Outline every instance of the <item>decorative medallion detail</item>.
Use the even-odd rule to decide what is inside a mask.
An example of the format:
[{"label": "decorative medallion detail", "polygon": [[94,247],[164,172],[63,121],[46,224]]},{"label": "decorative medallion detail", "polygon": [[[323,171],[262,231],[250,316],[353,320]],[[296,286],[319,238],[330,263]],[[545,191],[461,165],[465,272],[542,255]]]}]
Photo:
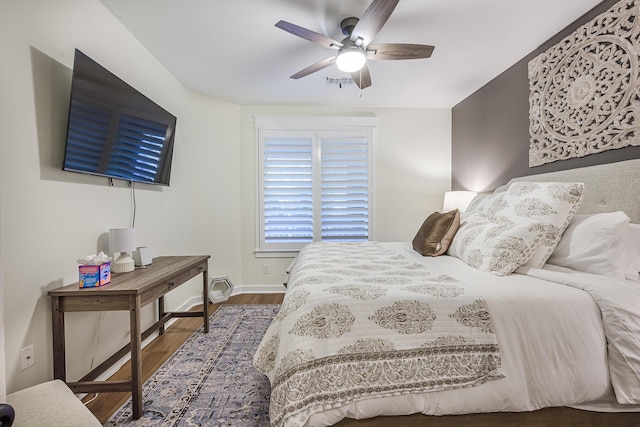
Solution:
[{"label": "decorative medallion detail", "polygon": [[378,310],[368,318],[380,326],[387,329],[391,329],[401,334],[419,334],[430,330],[436,318],[436,316],[428,303],[412,300],[406,300],[402,301],[395,301],[392,305],[383,307]]},{"label": "decorative medallion detail", "polygon": [[396,349],[393,343],[387,340],[372,338],[366,338],[356,341],[354,344],[341,348],[338,353],[341,354],[345,354],[374,352],[391,351]]},{"label": "decorative medallion detail", "polygon": [[265,368],[270,370],[274,369],[275,365],[275,361],[280,341],[277,336],[273,336],[263,344],[263,345],[257,353],[256,356],[257,363],[261,366],[265,366]]},{"label": "decorative medallion detail", "polygon": [[464,288],[462,287],[450,285],[417,285],[408,287],[405,289],[411,292],[424,294],[428,294],[436,297],[445,298],[454,298],[460,295],[464,294]]},{"label": "decorative medallion detail", "polygon": [[350,298],[365,300],[374,300],[383,296],[387,293],[386,289],[378,286],[366,285],[343,285],[341,286],[336,286],[326,289],[327,292],[352,297]]},{"label": "decorative medallion detail", "polygon": [[477,300],[472,304],[467,304],[457,309],[455,313],[449,315],[465,326],[474,327],[484,332],[494,332],[494,325],[486,301],[482,300]]},{"label": "decorative medallion detail", "polygon": [[287,296],[286,301],[282,306],[275,318],[276,322],[282,320],[289,315],[305,304],[310,293],[308,290],[304,289],[300,290],[297,289],[290,292]]},{"label": "decorative medallion detail", "polygon": [[640,10],[636,1],[623,0],[529,62],[528,67],[530,90],[530,133],[529,166],[536,166],[556,161],[579,157],[628,146],[640,146],[640,83],[639,66]]},{"label": "decorative medallion detail", "polygon": [[309,313],[300,317],[291,330],[290,333],[302,336],[311,336],[320,339],[325,339],[340,336],[350,331],[351,327],[355,320],[354,316],[346,305],[334,304],[327,304],[317,306]]}]

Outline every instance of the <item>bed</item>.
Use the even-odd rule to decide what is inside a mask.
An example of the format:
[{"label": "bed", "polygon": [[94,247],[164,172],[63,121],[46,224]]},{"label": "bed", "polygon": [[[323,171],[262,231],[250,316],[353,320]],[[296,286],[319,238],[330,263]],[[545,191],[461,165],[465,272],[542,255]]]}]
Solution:
[{"label": "bed", "polygon": [[[270,417],[273,426],[329,426],[347,419],[405,416],[411,414],[439,415],[502,412],[526,412],[549,407],[572,407],[594,411],[640,412],[640,282],[637,277],[640,267],[628,260],[620,267],[624,255],[640,261],[640,253],[629,250],[640,245],[640,223],[640,159],[514,179],[490,195],[476,199],[459,220],[460,224],[446,256],[423,256],[405,242],[322,243],[308,245],[298,257],[292,269],[282,308],[254,355],[254,365],[268,376],[272,386]],[[556,216],[551,223],[521,222],[522,217],[534,217],[550,205],[530,196],[533,191],[563,199],[554,206]],[[575,241],[599,227],[609,232],[598,236],[598,244],[611,237],[593,253],[576,255]],[[598,263],[606,256],[617,267],[603,275],[607,265]],[[496,247],[491,248],[494,236],[507,233]],[[490,248],[493,258],[481,256]],[[520,208],[518,219],[510,216]],[[494,221],[489,228],[481,221]]]}]

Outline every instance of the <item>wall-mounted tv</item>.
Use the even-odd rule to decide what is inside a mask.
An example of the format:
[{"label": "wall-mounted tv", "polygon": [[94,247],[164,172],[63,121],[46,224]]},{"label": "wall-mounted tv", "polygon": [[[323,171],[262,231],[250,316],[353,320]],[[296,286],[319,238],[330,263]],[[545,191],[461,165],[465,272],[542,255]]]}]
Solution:
[{"label": "wall-mounted tv", "polygon": [[169,186],[176,121],[176,117],[171,114],[80,51],[76,49],[72,76],[71,95],[63,170],[90,174],[137,182]]}]

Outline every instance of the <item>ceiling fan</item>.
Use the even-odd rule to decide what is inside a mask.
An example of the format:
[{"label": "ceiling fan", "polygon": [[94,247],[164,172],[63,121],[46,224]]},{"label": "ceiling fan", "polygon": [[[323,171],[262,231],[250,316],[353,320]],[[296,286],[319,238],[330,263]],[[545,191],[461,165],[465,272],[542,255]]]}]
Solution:
[{"label": "ceiling fan", "polygon": [[274,26],[297,36],[321,45],[338,51],[336,55],[318,62],[290,76],[293,79],[298,79],[325,68],[335,63],[341,71],[350,73],[351,77],[360,89],[371,86],[371,75],[367,64],[367,60],[394,60],[430,58],[435,46],[417,44],[391,43],[371,44],[372,41],[387,21],[400,0],[373,0],[360,19],[353,17],[345,18],[340,25],[343,33],[346,37],[341,41],[337,41],[331,38],[283,20],[278,21]]}]

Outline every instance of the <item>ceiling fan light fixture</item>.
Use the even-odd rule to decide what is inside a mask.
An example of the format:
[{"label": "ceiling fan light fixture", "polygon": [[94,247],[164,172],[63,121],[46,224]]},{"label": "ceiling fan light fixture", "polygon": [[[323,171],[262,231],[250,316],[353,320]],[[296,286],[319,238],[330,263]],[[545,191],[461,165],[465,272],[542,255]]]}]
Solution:
[{"label": "ceiling fan light fixture", "polygon": [[333,49],[337,54],[313,64],[290,76],[294,80],[327,68],[335,63],[341,72],[350,73],[352,80],[361,90],[371,86],[371,74],[367,64],[368,60],[396,60],[429,58],[435,46],[418,44],[398,43],[386,43],[372,44],[376,36],[388,20],[398,4],[400,0],[370,0],[371,2],[360,18],[351,16],[341,20],[340,27],[345,38],[341,41],[334,40],[330,37],[282,20],[277,22],[275,26],[296,36],[327,48]]},{"label": "ceiling fan light fixture", "polygon": [[365,53],[362,48],[355,46],[346,46],[339,51],[336,60],[336,65],[341,71],[349,73],[357,71],[361,69],[365,65],[366,59]]}]

